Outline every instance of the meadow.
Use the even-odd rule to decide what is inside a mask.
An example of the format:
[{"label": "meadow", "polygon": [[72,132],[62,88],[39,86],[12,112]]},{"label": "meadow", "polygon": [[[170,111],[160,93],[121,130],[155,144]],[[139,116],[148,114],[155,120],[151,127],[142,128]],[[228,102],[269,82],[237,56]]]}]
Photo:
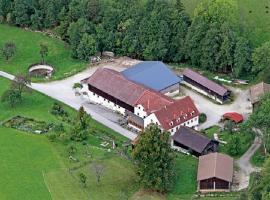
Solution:
[{"label": "meadow", "polygon": [[[130,159],[130,152],[128,157],[122,155],[122,143],[128,140],[110,129],[93,120],[91,120],[91,126],[96,132],[90,135],[86,143],[67,141],[51,141],[44,135],[36,135],[1,126],[0,127],[0,154],[2,157],[2,162],[0,162],[0,173],[1,177],[0,184],[0,199],[16,200],[19,196],[21,200],[37,199],[70,200],[86,200],[90,198],[94,200],[107,199],[117,200],[120,199],[166,199],[170,200],[183,199],[190,199],[196,190],[196,182],[197,160],[190,156],[179,154],[176,159],[176,168],[175,183],[172,189],[168,195],[163,195],[141,191],[138,182],[138,178],[135,172],[134,165]],[[0,124],[10,118],[18,115],[49,123],[59,124],[63,122],[67,131],[71,126],[49,112],[55,101],[46,96],[33,91],[30,93],[25,93],[22,103],[13,108],[7,104],[0,102]],[[100,146],[103,137],[113,138],[120,146],[115,150],[109,150]],[[101,183],[97,184],[96,178],[91,166],[96,162],[105,166],[104,173],[101,179]],[[9,87],[10,81],[0,77],[0,96]],[[71,144],[77,149],[73,156],[77,161],[70,160],[67,149]],[[79,174],[83,172],[87,176],[86,188],[80,184]],[[76,111],[64,105],[62,105],[73,119],[76,115]]]},{"label": "meadow", "polygon": [[16,52],[14,56],[8,62],[2,57],[0,55],[0,70],[8,72],[14,74],[22,73],[27,74],[29,66],[32,64],[41,63],[40,48],[40,44],[44,44],[48,46],[48,55],[45,59],[46,62],[51,65],[55,68],[55,72],[52,79],[59,79],[70,76],[86,68],[87,63],[71,58],[71,51],[69,45],[62,41],[58,39],[47,36],[41,33],[36,33],[32,31],[26,30],[20,28],[14,27],[8,25],[0,24],[0,47],[6,42],[11,42],[15,43],[16,47]]}]

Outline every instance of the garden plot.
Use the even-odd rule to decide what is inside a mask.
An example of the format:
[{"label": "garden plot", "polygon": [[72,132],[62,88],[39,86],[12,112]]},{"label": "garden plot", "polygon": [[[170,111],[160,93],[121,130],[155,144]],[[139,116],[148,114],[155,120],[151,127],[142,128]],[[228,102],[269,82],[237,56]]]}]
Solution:
[{"label": "garden plot", "polygon": [[18,130],[35,134],[42,134],[47,133],[51,130],[53,129],[54,125],[52,124],[47,124],[47,123],[42,121],[38,121],[33,119],[20,116],[16,116],[4,122],[3,125],[4,126],[8,128],[13,128]]}]

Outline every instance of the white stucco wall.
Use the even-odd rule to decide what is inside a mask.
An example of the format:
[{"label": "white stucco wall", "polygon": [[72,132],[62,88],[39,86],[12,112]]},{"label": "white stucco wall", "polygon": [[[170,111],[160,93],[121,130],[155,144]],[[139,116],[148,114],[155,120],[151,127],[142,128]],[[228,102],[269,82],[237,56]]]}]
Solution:
[{"label": "white stucco wall", "polygon": [[160,126],[161,125],[156,116],[153,112],[152,114],[151,114],[147,117],[144,119],[144,128],[145,128],[151,124],[156,124]]},{"label": "white stucco wall", "polygon": [[141,105],[137,105],[134,109],[134,114],[142,118],[146,118],[147,117],[147,113],[145,111],[143,106]]},{"label": "white stucco wall", "polygon": [[170,129],[169,132],[172,134],[170,135],[174,135],[176,131],[181,127],[179,126],[184,126],[191,127],[189,128],[195,127],[196,130],[196,128],[199,124],[199,117],[197,117],[199,116],[195,117],[181,124]]},{"label": "white stucco wall", "polygon": [[[85,86],[84,84],[82,91],[87,93],[87,95],[90,101],[95,103],[98,104],[99,104],[108,108],[116,112],[118,112],[122,114],[123,115],[125,115],[125,108],[121,107],[114,103],[94,93],[88,90],[88,86],[87,85]],[[87,87],[87,90],[85,90],[85,87]]]}]

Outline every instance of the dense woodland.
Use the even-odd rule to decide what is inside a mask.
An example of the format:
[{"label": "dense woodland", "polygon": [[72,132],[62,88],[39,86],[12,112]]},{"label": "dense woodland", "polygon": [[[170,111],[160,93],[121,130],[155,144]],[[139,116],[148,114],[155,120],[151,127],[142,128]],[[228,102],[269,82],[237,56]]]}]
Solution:
[{"label": "dense woodland", "polygon": [[7,23],[22,27],[40,30],[49,29],[55,32],[72,46],[72,56],[79,59],[87,60],[98,52],[112,51],[119,55],[125,55],[135,58],[146,60],[160,60],[171,63],[187,63],[197,67],[215,72],[230,73],[235,77],[253,78],[260,74],[265,81],[269,79],[266,72],[270,62],[265,56],[270,54],[270,42],[256,48],[251,45],[245,34],[245,27],[238,22],[237,11],[237,3],[232,0],[217,0],[213,1],[205,0],[196,8],[193,20],[188,16],[180,0],[171,1],[155,0],[62,0],[55,1],[51,0],[0,0],[0,19],[3,23]]}]

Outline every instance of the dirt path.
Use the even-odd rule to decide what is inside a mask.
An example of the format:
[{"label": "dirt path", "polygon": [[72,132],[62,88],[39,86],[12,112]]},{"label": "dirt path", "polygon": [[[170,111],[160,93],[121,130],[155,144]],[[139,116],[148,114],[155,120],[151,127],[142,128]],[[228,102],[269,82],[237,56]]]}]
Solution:
[{"label": "dirt path", "polygon": [[255,139],[253,144],[252,145],[242,157],[236,161],[236,163],[239,167],[239,170],[235,177],[237,182],[238,182],[238,186],[234,189],[237,190],[242,190],[247,188],[249,184],[249,181],[250,175],[252,172],[259,171],[260,169],[253,166],[252,165],[250,162],[251,157],[253,156],[255,152],[259,149],[262,144],[262,139],[260,135],[257,135]]}]

